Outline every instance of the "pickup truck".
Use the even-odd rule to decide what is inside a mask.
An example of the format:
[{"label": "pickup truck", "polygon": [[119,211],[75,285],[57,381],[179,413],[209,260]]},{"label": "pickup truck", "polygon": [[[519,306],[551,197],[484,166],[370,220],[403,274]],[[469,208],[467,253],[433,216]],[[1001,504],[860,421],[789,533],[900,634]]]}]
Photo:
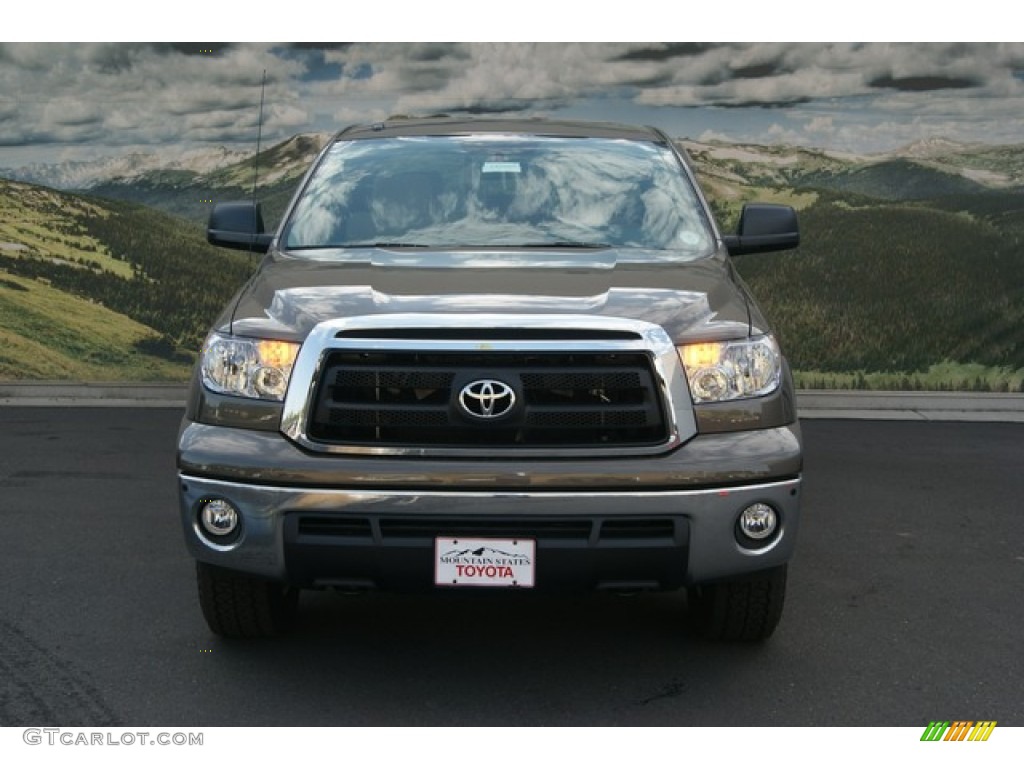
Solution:
[{"label": "pickup truck", "polygon": [[207,235],[211,244],[263,253],[259,267],[216,320],[200,353],[180,433],[177,457],[180,512],[188,550],[196,561],[199,602],[211,632],[228,637],[274,636],[293,622],[301,589],[422,591],[455,590],[685,590],[689,624],[702,636],[725,640],[764,641],[779,624],[799,520],[802,444],[790,371],[771,329],[731,262],[738,255],[795,248],[800,240],[795,212],[785,205],[747,204],[734,234],[721,234],[685,152],[658,129],[614,124],[548,120],[399,119],[341,130],[318,155],[274,232],[267,233],[256,201],[219,203],[211,213]]}]

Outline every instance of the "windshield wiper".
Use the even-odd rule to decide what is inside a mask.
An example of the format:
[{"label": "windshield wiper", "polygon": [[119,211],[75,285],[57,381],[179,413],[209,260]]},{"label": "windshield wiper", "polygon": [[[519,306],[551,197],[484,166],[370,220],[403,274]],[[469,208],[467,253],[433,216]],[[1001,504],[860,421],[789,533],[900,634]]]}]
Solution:
[{"label": "windshield wiper", "polygon": [[597,250],[610,249],[618,246],[607,243],[570,240],[553,240],[522,243],[496,243],[475,245],[471,244],[431,244],[400,241],[380,241],[353,243],[339,243],[293,246],[286,250],[298,251],[307,250],[351,249],[395,249],[399,248],[422,249],[432,248],[465,250],[482,249],[512,250],[521,248],[526,249],[576,249]]},{"label": "windshield wiper", "polygon": [[338,247],[349,248],[427,248],[432,247],[428,244],[397,241],[376,241],[364,243],[347,243]]},{"label": "windshield wiper", "polygon": [[552,241],[542,241],[525,243],[514,247],[531,248],[568,248],[591,249],[608,249],[616,246],[608,243],[571,240],[554,240]]},{"label": "windshield wiper", "polygon": [[427,244],[396,241],[381,241],[377,242],[355,243],[334,243],[310,245],[292,246],[286,249],[293,251],[316,250],[345,249],[393,248],[427,248],[432,247]]}]

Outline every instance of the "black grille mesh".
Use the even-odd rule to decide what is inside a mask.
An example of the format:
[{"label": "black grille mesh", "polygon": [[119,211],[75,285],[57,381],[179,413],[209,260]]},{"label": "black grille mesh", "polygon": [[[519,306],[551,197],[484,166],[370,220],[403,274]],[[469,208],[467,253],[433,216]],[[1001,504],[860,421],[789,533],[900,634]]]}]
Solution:
[{"label": "black grille mesh", "polygon": [[[334,350],[327,355],[307,430],[311,440],[337,445],[405,447],[493,447],[498,448],[650,446],[667,440],[667,428],[650,358],[644,353],[568,352],[496,352],[420,351],[412,350],[393,352]],[[494,419],[473,418],[459,406],[459,392],[469,383],[486,379],[498,380],[515,390],[516,405],[508,415]]]},{"label": "black grille mesh", "polygon": [[432,539],[439,536],[522,538],[533,538],[539,540],[573,540],[586,542],[664,539],[671,541],[680,535],[676,520],[670,517],[642,518],[563,518],[485,517],[383,516],[375,519],[365,517],[334,514],[303,514],[298,517],[297,530],[298,535],[349,538],[378,538],[383,541],[402,539]]}]

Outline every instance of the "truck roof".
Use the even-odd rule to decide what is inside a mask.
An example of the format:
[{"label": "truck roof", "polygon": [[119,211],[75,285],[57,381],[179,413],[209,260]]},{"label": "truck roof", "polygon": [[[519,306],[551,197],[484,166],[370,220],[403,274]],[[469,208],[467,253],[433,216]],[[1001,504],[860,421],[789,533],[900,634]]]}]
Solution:
[{"label": "truck roof", "polygon": [[426,118],[398,118],[376,123],[350,126],[336,135],[335,140],[346,140],[390,137],[464,135],[483,133],[523,134],[545,136],[624,139],[654,141],[665,141],[666,137],[659,131],[651,127],[592,121],[566,120],[554,120],[542,118],[476,118],[430,117]]}]

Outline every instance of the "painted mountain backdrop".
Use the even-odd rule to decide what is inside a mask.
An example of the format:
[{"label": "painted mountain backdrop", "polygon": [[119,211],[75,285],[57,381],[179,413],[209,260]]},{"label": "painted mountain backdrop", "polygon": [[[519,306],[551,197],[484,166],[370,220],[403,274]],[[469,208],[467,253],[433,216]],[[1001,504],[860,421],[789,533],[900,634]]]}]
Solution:
[{"label": "painted mountain backdrop", "polygon": [[[883,155],[858,156],[791,147],[681,141],[696,165],[723,228],[732,230],[742,202],[753,200],[785,202],[799,209],[804,242],[797,252],[740,258],[736,265],[771,317],[805,387],[943,388],[1020,391],[1024,380],[1024,146],[986,146],[929,139]],[[256,169],[251,158],[216,149],[167,163],[154,156],[136,155],[109,161],[0,170],[0,240],[0,378],[184,379],[206,327],[253,268],[247,256],[208,247],[201,231],[212,202],[250,196],[255,179],[268,225],[275,224],[309,163],[328,136],[301,134],[262,152]]]}]

